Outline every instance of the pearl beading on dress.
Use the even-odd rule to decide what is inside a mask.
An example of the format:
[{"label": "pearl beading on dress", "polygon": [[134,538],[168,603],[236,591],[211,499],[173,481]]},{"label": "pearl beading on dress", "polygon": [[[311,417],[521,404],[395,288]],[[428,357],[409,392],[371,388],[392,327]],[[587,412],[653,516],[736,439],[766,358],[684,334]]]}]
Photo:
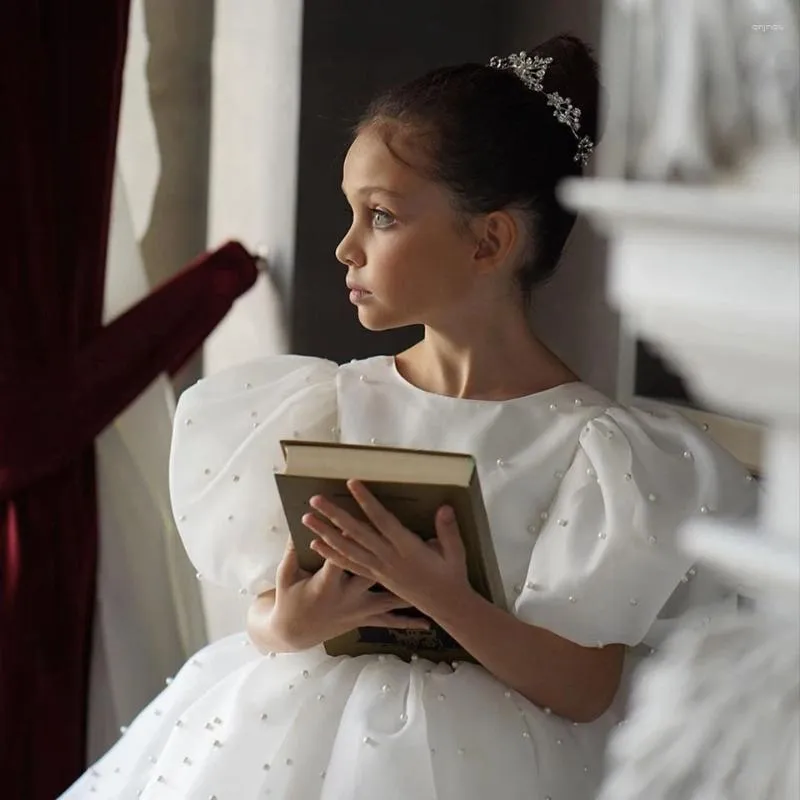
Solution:
[{"label": "pearl beading on dress", "polygon": [[[168,775],[162,772],[148,779],[137,795],[142,796],[151,779],[160,784],[169,785],[170,781]],[[223,721],[219,716],[215,716],[203,726],[207,731],[214,733],[223,725]],[[364,746],[377,747],[381,742],[373,735],[365,734],[361,741]],[[462,745],[455,745],[455,753],[460,757],[469,757],[468,749]],[[527,724],[520,731],[521,738],[532,742],[533,738]],[[224,748],[224,741],[216,736],[211,743],[211,748],[218,749]],[[503,696],[516,704],[515,695],[510,689],[503,689]],[[194,766],[194,761],[188,756],[184,756],[180,763],[185,768]],[[380,693],[385,696],[393,690],[390,684],[381,684]],[[154,768],[159,764],[158,758],[152,754],[147,760]],[[272,766],[268,761],[262,765],[262,772],[272,772]],[[440,702],[447,702],[446,693],[440,692],[436,696]],[[258,719],[263,723],[269,719],[267,712],[261,712]],[[99,779],[103,776],[96,768],[89,773],[95,778]],[[285,766],[292,767],[295,763],[292,758],[286,758],[284,762]],[[408,715],[404,712],[399,715],[400,722],[408,722]],[[524,718],[526,711],[517,704],[517,710],[520,716]],[[304,670],[300,673],[304,679],[310,677],[309,670]],[[541,708],[542,712],[549,716],[552,712],[550,708]],[[175,723],[176,727],[185,727],[180,717]],[[323,770],[318,773],[321,780],[325,779],[327,771]],[[459,662],[453,662],[451,667],[454,672],[459,666]],[[434,670],[426,669],[423,674],[427,678]],[[116,766],[112,773],[118,775],[122,771]],[[271,787],[264,787],[265,794],[271,794]],[[436,755],[437,747],[430,747],[431,754]],[[98,785],[91,787],[90,791],[97,792]],[[165,682],[170,686],[173,679],[167,678]],[[588,774],[589,766],[583,766],[583,771]],[[270,653],[265,657],[276,657],[276,653]],[[220,798],[215,794],[210,794],[209,798]],[[560,745],[564,742],[559,738],[555,742]],[[412,662],[420,659],[412,657]],[[380,660],[385,661],[385,657],[381,656]],[[250,642],[243,639],[243,644]],[[572,723],[577,727],[579,723]]]},{"label": "pearl beading on dress", "polygon": [[[558,517],[554,511],[553,516],[557,525],[550,528],[553,533],[557,533],[557,527],[565,528],[567,525],[561,523],[569,523],[569,519],[565,517]],[[538,533],[542,526],[532,523],[526,527],[529,533]],[[501,455],[499,459],[496,460],[497,466],[507,466],[508,464],[509,457]],[[699,513],[704,514],[712,513],[710,504],[706,503],[699,508]],[[645,495],[645,496],[649,502],[654,503],[658,501],[658,496],[653,491]],[[691,462],[695,459],[689,450],[683,452],[682,456],[685,461]],[[693,568],[686,573],[682,580],[688,582],[691,577],[695,574],[696,570]],[[533,581],[527,580],[524,584],[525,589],[533,590],[537,586]],[[597,476],[593,468],[589,467],[586,471],[588,477],[596,479]],[[559,470],[553,473],[556,480],[562,480],[564,477],[564,472]],[[601,530],[597,534],[597,538],[604,541],[607,537],[606,532]],[[547,521],[549,516],[547,512],[542,512],[540,517],[542,524]],[[336,436],[340,435],[340,431],[336,428],[331,428],[330,431],[332,435]],[[652,536],[647,538],[650,544],[655,544],[656,537]],[[630,600],[632,606],[639,602],[637,598],[633,597]],[[186,514],[179,516],[179,521],[184,522],[186,521]],[[526,732],[522,731],[520,735],[525,739],[530,738],[530,733],[526,737]],[[613,435],[613,431],[603,432],[610,439]],[[752,476],[748,474],[744,477],[748,481],[754,480]],[[228,522],[233,522],[233,514],[228,515]],[[575,399],[574,404],[576,407],[582,405],[579,401]],[[640,475],[637,471],[636,475],[637,481],[641,479]],[[180,724],[180,719],[175,724],[176,727],[182,727]],[[522,584],[518,584],[515,588],[521,590]],[[169,779],[169,775],[165,774],[163,779],[167,780]],[[190,426],[195,423],[191,420],[186,426]],[[603,647],[602,643],[598,642],[596,647]],[[578,601],[577,596],[573,595],[574,602]],[[543,712],[547,714],[551,713],[549,709],[547,709]],[[277,526],[272,526],[273,531],[277,531]],[[404,718],[405,714],[401,715],[401,721],[405,721]],[[461,755],[464,755],[466,751],[461,747],[462,751]],[[385,694],[383,685],[380,690]],[[266,720],[266,715],[263,716],[262,722]],[[364,376],[362,376],[362,382],[368,382],[364,379]],[[253,417],[257,416],[257,412],[253,412]],[[372,438],[372,443],[375,443],[376,439]],[[632,482],[632,476],[628,480]],[[324,772],[320,774],[324,778]],[[292,691],[291,686],[288,691]],[[318,699],[322,699],[321,694]],[[246,388],[250,388],[249,384]],[[236,478],[234,478],[234,482],[236,482]],[[247,644],[247,642],[243,642],[243,644]],[[587,771],[585,767],[583,771]],[[296,430],[294,435],[297,435]],[[273,655],[269,657],[274,657],[274,653]],[[688,452],[690,455],[686,455]],[[216,741],[220,741],[218,738]],[[184,766],[190,766],[188,764]]]}]

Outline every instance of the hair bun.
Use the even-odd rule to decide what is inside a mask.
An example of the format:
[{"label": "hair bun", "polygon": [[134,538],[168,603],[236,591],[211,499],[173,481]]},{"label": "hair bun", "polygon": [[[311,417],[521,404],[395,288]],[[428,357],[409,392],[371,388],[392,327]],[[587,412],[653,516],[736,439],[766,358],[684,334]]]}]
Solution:
[{"label": "hair bun", "polygon": [[581,110],[580,122],[582,135],[589,136],[594,144],[598,144],[601,134],[599,120],[600,94],[604,91],[599,79],[599,69],[591,48],[582,40],[572,34],[560,34],[529,50],[527,54],[553,58],[552,62],[548,68],[543,84],[544,90],[548,92],[557,92],[565,98],[571,98],[572,104]]}]

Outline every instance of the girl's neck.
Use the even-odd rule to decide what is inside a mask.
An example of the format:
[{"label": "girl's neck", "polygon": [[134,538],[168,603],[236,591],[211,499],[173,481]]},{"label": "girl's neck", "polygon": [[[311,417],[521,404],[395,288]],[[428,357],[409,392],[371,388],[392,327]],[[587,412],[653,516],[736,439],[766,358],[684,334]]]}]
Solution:
[{"label": "girl's neck", "polygon": [[426,326],[424,339],[396,357],[397,368],[409,382],[429,392],[461,398],[502,400],[537,393],[578,379],[574,373],[534,336],[524,317],[520,316],[519,320],[507,319],[484,328],[462,329],[448,333]]}]

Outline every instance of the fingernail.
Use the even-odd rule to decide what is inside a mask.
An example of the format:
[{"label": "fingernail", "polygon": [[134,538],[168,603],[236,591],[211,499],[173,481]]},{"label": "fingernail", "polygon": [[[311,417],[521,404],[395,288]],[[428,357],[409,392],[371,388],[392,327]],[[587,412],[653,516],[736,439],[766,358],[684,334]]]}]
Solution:
[{"label": "fingernail", "polygon": [[452,522],[455,518],[454,512],[451,506],[444,506],[441,513],[442,519],[446,522]]}]

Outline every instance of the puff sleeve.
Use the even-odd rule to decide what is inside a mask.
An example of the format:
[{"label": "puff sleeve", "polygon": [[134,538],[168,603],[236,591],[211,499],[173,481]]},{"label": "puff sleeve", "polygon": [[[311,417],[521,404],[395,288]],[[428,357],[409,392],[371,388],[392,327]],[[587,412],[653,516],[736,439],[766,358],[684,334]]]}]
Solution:
[{"label": "puff sleeve", "polygon": [[276,568],[284,552],[288,530],[274,479],[274,469],[282,465],[281,438],[303,438],[318,441],[335,440],[337,422],[336,363],[321,359],[301,356],[277,356],[229,369],[198,382],[181,395],[175,413],[169,472],[171,503],[179,532],[189,557],[203,579],[235,590],[257,594],[274,587]]},{"label": "puff sleeve", "polygon": [[739,517],[754,512],[758,488],[743,466],[681,417],[656,418],[643,412],[611,407],[588,422],[583,428],[571,465],[567,469],[534,549],[525,584],[515,604],[515,614],[524,620],[588,647],[620,642],[632,646],[642,642],[661,617],[677,617],[690,606],[720,600],[719,584],[695,579],[691,559],[677,547],[676,533],[685,521],[699,514]]}]

